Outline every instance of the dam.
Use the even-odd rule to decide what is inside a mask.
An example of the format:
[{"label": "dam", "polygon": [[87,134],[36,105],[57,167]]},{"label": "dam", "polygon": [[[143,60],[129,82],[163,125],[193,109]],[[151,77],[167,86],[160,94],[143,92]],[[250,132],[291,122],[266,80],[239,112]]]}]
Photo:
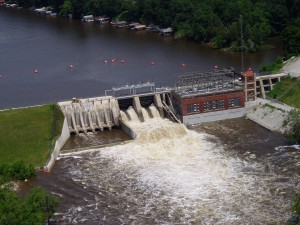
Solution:
[{"label": "dam", "polygon": [[[128,125],[128,121],[136,118],[138,121],[143,122],[147,119],[157,117],[166,118],[173,122],[188,125],[244,117],[246,102],[254,101],[257,97],[261,97],[261,91],[257,91],[259,80],[266,79],[271,80],[267,77],[257,76],[250,67],[246,72],[239,74],[232,68],[223,68],[215,67],[210,70],[187,73],[176,78],[175,83],[173,87],[156,87],[155,82],[149,82],[134,84],[129,84],[119,87],[115,87],[105,91],[105,95],[98,97],[82,99],[78,98],[58,103],[65,117],[64,130],[64,136],[63,140],[55,152],[52,162],[53,162],[68,139],[70,135],[87,134],[91,138],[91,133],[96,134],[105,130],[118,129],[127,135],[132,140],[136,139],[136,132]],[[91,146],[104,147],[112,144],[105,141],[99,134],[98,137],[103,140]],[[115,144],[126,143],[127,137],[120,140],[117,138]],[[280,80],[277,75],[272,75],[272,86],[275,82]],[[71,144],[71,147],[66,147],[67,151],[80,150]],[[88,146],[83,145],[80,149],[86,149]],[[260,90],[264,90],[263,86]]]},{"label": "dam", "polygon": [[170,91],[166,88],[156,88],[154,83],[146,82],[148,83],[133,85],[128,85],[110,90],[105,91],[106,96],[84,99],[73,98],[72,101],[58,102],[60,107],[65,116],[70,134],[74,134],[101,131],[105,129],[111,130],[114,127],[123,127],[124,121],[121,116],[121,112],[126,113],[130,120],[130,115],[125,111],[132,106],[141,122],[145,121],[143,110],[147,110],[152,118],[154,116],[149,107],[153,105],[157,108],[161,117],[166,117],[175,122],[180,122],[174,114],[175,110],[172,106],[170,95]]},{"label": "dam", "polygon": [[122,127],[125,121],[121,118],[121,111],[129,116],[126,109],[132,107],[141,122],[145,121],[143,110],[148,110],[150,117],[154,117],[149,109],[152,105],[156,107],[159,113],[162,118],[167,118],[176,123],[182,123],[186,125],[233,118],[243,117],[245,113],[245,84],[246,80],[232,68],[216,68],[212,70],[190,73],[177,77],[175,87],[156,87],[154,82],[141,83],[132,85],[127,85],[120,87],[114,87],[110,90],[105,90],[105,96],[83,99],[74,98],[70,101],[58,102],[65,116],[70,134],[74,134],[101,131],[115,127]]}]

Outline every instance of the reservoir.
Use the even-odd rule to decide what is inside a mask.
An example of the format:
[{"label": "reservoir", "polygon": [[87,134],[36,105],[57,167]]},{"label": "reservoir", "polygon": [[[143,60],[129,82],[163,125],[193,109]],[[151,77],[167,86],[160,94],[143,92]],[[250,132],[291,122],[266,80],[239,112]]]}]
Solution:
[{"label": "reservoir", "polygon": [[[100,96],[104,95],[105,90],[128,84],[151,81],[155,82],[156,86],[172,86],[174,82],[174,77],[192,71],[198,71],[212,68],[216,65],[222,67],[234,67],[239,73],[241,69],[241,55],[237,53],[228,53],[213,49],[198,43],[176,40],[171,37],[163,37],[156,33],[114,28],[108,24],[104,25],[64,19],[62,18],[39,15],[31,11],[0,7],[0,73],[2,77],[0,81],[0,108],[7,108],[41,104],[66,100],[76,97],[82,98]],[[252,67],[256,72],[260,64],[269,63],[277,57],[283,54],[282,46],[278,41],[269,40],[267,44],[274,44],[275,48],[253,54],[245,54],[244,61],[245,68]],[[183,69],[182,64],[187,64]]]},{"label": "reservoir", "polygon": [[[133,119],[130,124],[138,134],[137,139],[126,144],[81,152],[61,154],[51,173],[41,173],[23,185],[22,192],[38,184],[60,198],[61,203],[57,213],[57,224],[110,224],[234,224],[284,224],[291,215],[290,205],[295,193],[300,192],[300,154],[298,145],[290,146],[285,138],[280,134],[271,132],[244,118],[235,119],[189,127],[190,129],[155,116],[142,123]],[[105,90],[120,85],[149,81],[153,81],[159,86],[173,85],[175,76],[191,71],[210,69],[216,65],[224,67],[234,67],[237,71],[241,70],[240,54],[219,51],[200,44],[162,37],[155,33],[130,31],[125,29],[116,29],[110,26],[43,16],[24,10],[0,8],[0,73],[2,77],[0,81],[0,108],[16,107],[68,100],[74,97],[91,97],[103,95]],[[256,71],[261,63],[268,63],[283,53],[279,43],[271,41],[277,48],[258,53],[245,55],[245,68],[251,67]],[[93,134],[78,136],[88,142]],[[183,63],[188,66],[182,68]]]}]

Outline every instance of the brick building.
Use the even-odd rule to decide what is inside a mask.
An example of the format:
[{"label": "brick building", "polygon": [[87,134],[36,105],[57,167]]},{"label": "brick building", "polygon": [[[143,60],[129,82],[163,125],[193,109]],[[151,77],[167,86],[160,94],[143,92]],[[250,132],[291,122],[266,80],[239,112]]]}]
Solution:
[{"label": "brick building", "polygon": [[215,67],[213,70],[186,74],[182,76],[177,77],[176,89],[172,93],[172,101],[178,117],[185,124],[192,124],[241,117],[245,115],[245,87],[242,76],[234,71],[234,69],[230,68],[228,69],[220,68]]}]

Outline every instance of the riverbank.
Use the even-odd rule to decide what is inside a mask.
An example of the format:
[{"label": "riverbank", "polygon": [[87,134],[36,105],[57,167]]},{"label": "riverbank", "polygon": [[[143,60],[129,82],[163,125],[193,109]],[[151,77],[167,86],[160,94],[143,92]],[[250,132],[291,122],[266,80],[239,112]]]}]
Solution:
[{"label": "riverbank", "polygon": [[[293,84],[288,83],[288,80],[286,85],[276,90],[276,85],[273,90],[277,92],[275,94],[278,98],[281,96],[287,95],[287,91],[291,90],[291,94],[288,95],[288,99],[284,98],[280,98],[279,100],[282,100],[289,104],[288,105],[280,101],[273,99],[263,99],[259,98],[255,101],[246,103],[246,117],[266,128],[272,131],[280,132],[280,133],[284,134],[287,128],[283,127],[283,123],[287,116],[289,112],[295,108],[289,105],[297,106],[299,105],[293,103],[297,102],[299,98],[297,88],[297,81]],[[295,77],[299,79],[300,73],[300,57],[293,57],[285,62],[282,70],[287,73],[292,77]],[[294,92],[292,89],[293,87],[295,90]]]},{"label": "riverbank", "polygon": [[37,167],[44,166],[53,147],[53,139],[60,134],[63,118],[61,111],[54,105],[45,105],[41,106],[24,108],[0,111],[0,131],[2,135],[0,137],[0,164],[11,163],[21,160],[25,163],[30,163]]}]

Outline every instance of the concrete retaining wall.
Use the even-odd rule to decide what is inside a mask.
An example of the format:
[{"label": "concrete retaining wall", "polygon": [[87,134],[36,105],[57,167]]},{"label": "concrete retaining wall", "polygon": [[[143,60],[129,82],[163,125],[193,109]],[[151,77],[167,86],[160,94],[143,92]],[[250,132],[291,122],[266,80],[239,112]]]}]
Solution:
[{"label": "concrete retaining wall", "polygon": [[185,125],[196,124],[207,122],[222,120],[229,119],[237,118],[245,116],[246,113],[245,108],[235,108],[237,109],[233,109],[220,111],[206,113],[183,116],[183,122]]},{"label": "concrete retaining wall", "polygon": [[136,137],[136,133],[126,122],[122,121],[120,121],[120,125],[122,130],[126,133],[133,139],[137,138]]},{"label": "concrete retaining wall", "polygon": [[[285,119],[288,114],[288,112],[294,109],[294,108],[283,103],[281,103],[277,101],[258,98],[256,101],[251,102],[247,103],[246,107],[247,113],[246,117],[267,129],[268,129],[272,131],[276,131],[282,133],[283,135],[288,127],[284,127],[283,124]],[[272,108],[267,106],[270,105],[272,106]]]},{"label": "concrete retaining wall", "polygon": [[55,146],[50,158],[47,164],[44,169],[46,171],[50,172],[55,162],[55,161],[59,154],[61,149],[66,142],[69,138],[70,136],[69,130],[66,118],[65,117],[62,130],[61,135],[57,140],[55,144]]}]

